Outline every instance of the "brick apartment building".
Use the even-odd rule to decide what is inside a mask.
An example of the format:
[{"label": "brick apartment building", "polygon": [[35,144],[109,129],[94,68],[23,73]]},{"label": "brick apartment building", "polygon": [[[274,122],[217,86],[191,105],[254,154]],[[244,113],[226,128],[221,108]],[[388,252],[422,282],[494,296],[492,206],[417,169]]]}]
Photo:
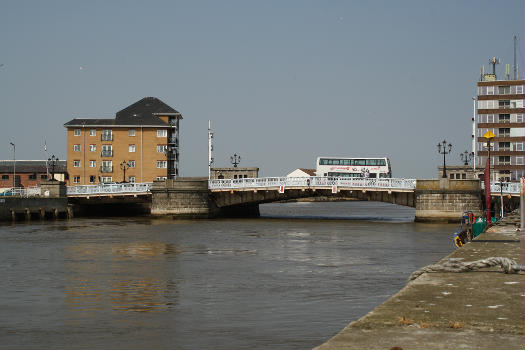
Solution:
[{"label": "brick apartment building", "polygon": [[54,168],[47,160],[0,160],[0,189],[4,188],[19,187],[27,188],[28,187],[39,186],[41,182],[51,178],[53,171],[55,180],[63,181],[67,178],[66,165],[66,161],[56,161]]},{"label": "brick apartment building", "polygon": [[155,97],[146,97],[119,111],[113,119],[98,119],[76,118],[64,124],[67,129],[67,168],[69,175],[69,185],[82,185],[95,184],[103,182],[147,182],[178,177],[179,151],[179,122],[182,116],[179,112]]}]

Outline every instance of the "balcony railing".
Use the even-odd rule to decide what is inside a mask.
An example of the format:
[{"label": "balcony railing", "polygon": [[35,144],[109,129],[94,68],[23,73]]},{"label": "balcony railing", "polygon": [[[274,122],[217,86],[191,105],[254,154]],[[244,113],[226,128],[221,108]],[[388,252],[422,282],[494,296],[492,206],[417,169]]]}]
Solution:
[{"label": "balcony railing", "polygon": [[101,157],[113,157],[113,151],[111,150],[105,150],[101,151]]},{"label": "balcony railing", "polygon": [[101,136],[101,140],[104,141],[113,141],[113,134],[102,134]]},{"label": "balcony railing", "polygon": [[112,173],[113,171],[113,167],[111,166],[101,166],[100,169],[101,173]]}]

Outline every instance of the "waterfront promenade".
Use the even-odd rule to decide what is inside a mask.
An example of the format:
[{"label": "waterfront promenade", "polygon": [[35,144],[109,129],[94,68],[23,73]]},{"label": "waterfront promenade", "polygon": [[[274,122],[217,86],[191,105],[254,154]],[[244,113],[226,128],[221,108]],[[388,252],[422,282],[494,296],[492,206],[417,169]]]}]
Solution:
[{"label": "waterfront promenade", "polygon": [[[400,291],[388,300],[360,319],[351,323],[338,334],[315,350],[346,349],[502,349],[523,349],[525,342],[525,273],[505,274],[500,267],[461,273],[425,273],[409,283]],[[501,223],[489,229],[473,241],[458,249],[439,262],[441,263],[450,258],[457,258],[464,262],[468,262],[491,257],[506,257],[514,260],[519,264],[525,264],[525,232],[516,231],[515,222],[520,218],[514,215],[504,219]]]}]

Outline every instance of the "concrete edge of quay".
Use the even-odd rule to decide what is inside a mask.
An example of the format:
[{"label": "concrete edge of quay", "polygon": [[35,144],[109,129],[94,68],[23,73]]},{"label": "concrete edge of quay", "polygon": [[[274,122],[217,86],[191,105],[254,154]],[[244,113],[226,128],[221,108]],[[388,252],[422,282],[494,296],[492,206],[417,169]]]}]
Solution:
[{"label": "concrete edge of quay", "polygon": [[[499,267],[494,267],[459,273],[450,272],[426,273],[411,281],[401,290],[366,315],[351,323],[329,340],[314,349],[316,350],[347,349],[394,349],[398,350],[427,349],[525,349],[525,274],[521,272],[517,274],[507,274]],[[451,258],[459,259],[464,262],[469,262],[496,256],[510,258],[518,264],[525,264],[525,232],[516,230],[519,225],[519,216],[514,212],[471,242],[456,250],[438,262],[438,265]]]}]

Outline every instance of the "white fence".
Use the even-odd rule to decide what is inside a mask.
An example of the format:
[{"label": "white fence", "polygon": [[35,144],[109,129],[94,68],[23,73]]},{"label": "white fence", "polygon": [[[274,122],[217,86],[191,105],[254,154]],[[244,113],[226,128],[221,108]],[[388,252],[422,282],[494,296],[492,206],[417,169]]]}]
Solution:
[{"label": "white fence", "polygon": [[67,191],[67,196],[80,195],[89,195],[112,194],[137,193],[145,193],[150,191],[152,183],[112,183],[110,184],[87,185],[77,186],[68,186]]},{"label": "white fence", "polygon": [[209,190],[218,190],[260,188],[278,187],[282,186],[287,187],[327,187],[329,188],[333,186],[351,188],[370,188],[393,189],[411,190],[415,189],[416,179],[380,178],[361,178],[339,177],[267,177],[263,178],[222,179],[213,180],[209,180]]},{"label": "white fence", "polygon": [[[491,182],[490,190],[492,195],[499,195],[503,192],[503,195],[509,194],[513,195],[519,195],[520,193],[520,183],[518,182]],[[484,183],[482,180],[481,185],[482,189],[484,189]]]},{"label": "white fence", "polygon": [[8,188],[1,190],[0,191],[0,197],[4,196],[27,197],[37,197],[41,195],[41,188],[39,187],[33,187],[23,188],[17,187],[15,188]]}]

